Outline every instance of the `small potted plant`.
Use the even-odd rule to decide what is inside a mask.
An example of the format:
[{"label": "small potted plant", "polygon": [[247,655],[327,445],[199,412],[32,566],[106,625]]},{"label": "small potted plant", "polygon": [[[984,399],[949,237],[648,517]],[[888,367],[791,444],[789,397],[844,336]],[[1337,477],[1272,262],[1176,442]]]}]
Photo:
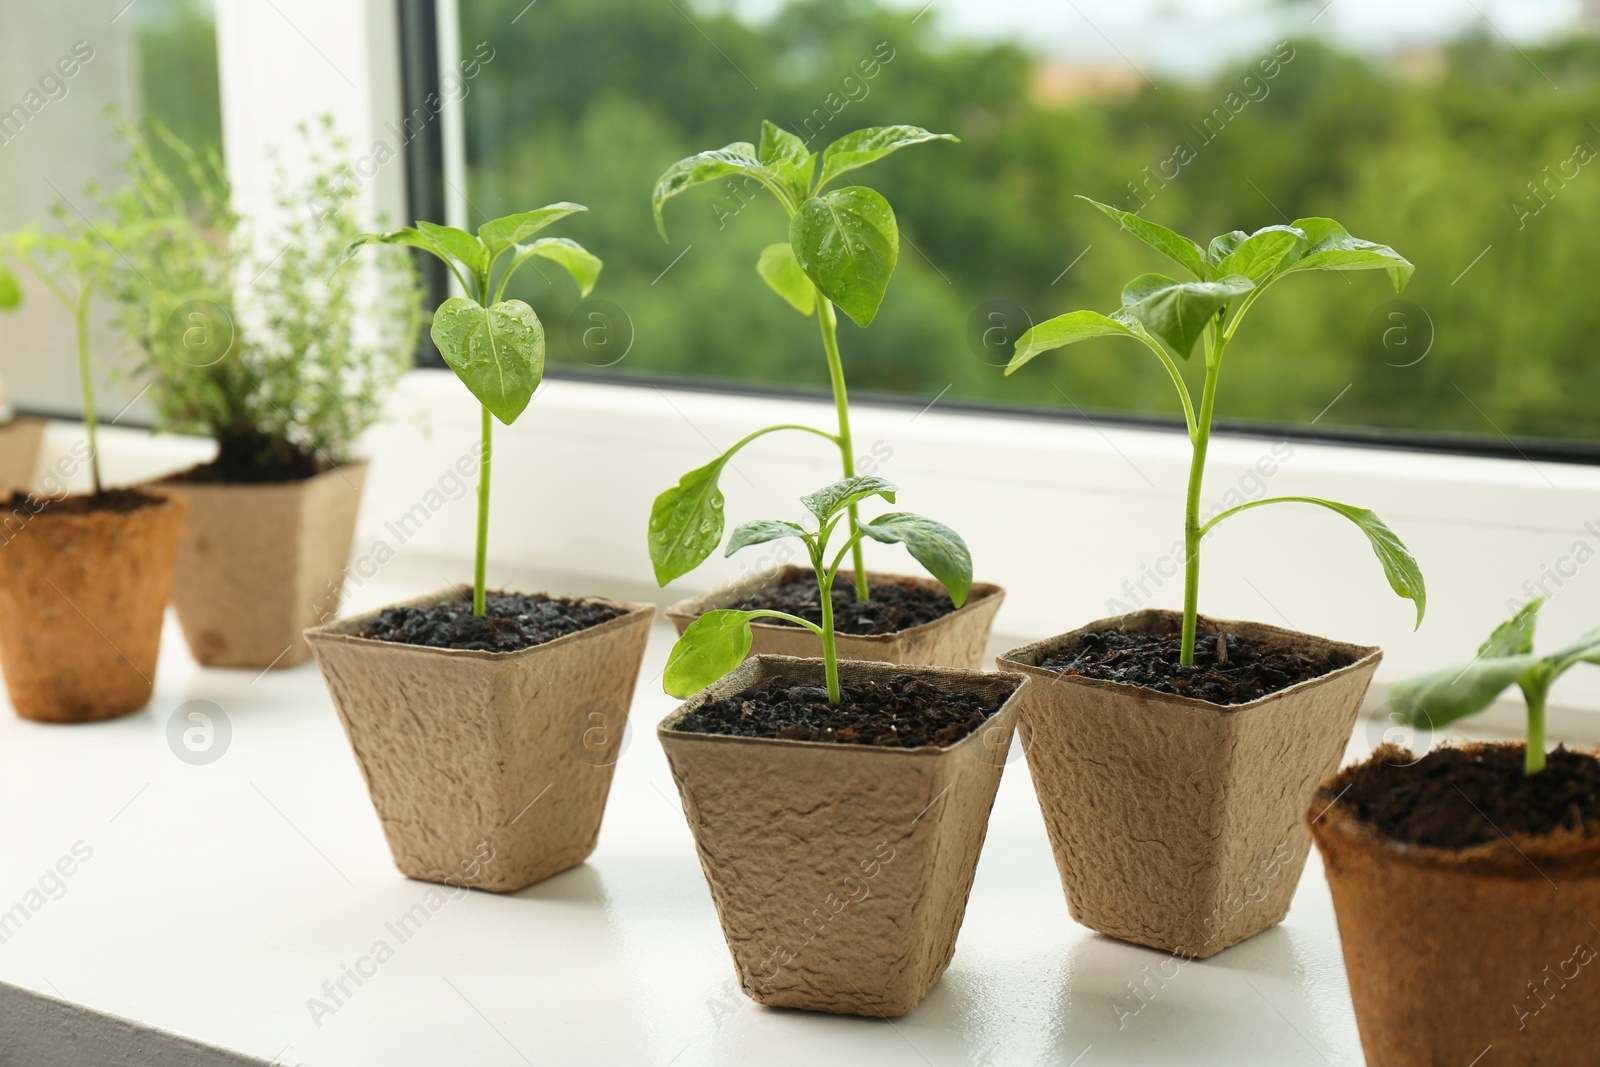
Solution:
[{"label": "small potted plant", "polygon": [[[1302,819],[1304,802],[1337,765],[1382,652],[1266,625],[1205,619],[1197,611],[1202,539],[1228,518],[1254,507],[1284,503],[1313,504],[1349,519],[1365,534],[1396,594],[1415,602],[1418,625],[1425,606],[1424,578],[1409,551],[1381,520],[1368,510],[1314,497],[1270,497],[1201,515],[1202,483],[1225,350],[1256,301],[1276,282],[1304,271],[1384,269],[1399,290],[1414,267],[1390,248],[1355,238],[1333,220],[1318,218],[1216,237],[1205,247],[1131,213],[1094,205],[1189,272],[1193,281],[1146,273],[1128,283],[1116,312],[1077,311],[1040,323],[1019,338],[1008,375],[1044,352],[1091,338],[1118,337],[1141,343],[1160,359],[1178,389],[1192,447],[1184,523],[1185,585],[1183,612],[1144,610],[1105,620],[1004,653],[999,663],[1041,679],[1026,696],[1020,730],[1073,917],[1111,936],[1193,957],[1210,956],[1271,926],[1286,914],[1310,846]],[[1196,405],[1177,365],[1203,340],[1205,381]]]},{"label": "small potted plant", "polygon": [[[879,478],[856,475],[803,498],[816,530],[777,519],[745,523],[733,531],[726,552],[787,537],[804,543],[824,607],[820,624],[790,614],[787,621],[814,634],[824,654],[819,660],[750,653],[753,621],[780,615],[773,609],[713,609],[690,622],[670,655],[664,678],[668,694],[689,699],[658,727],[744,993],[761,1004],[892,1018],[910,1012],[926,995],[950,961],[1015,722],[1021,675],[840,660],[829,592],[844,559],[861,537],[904,545],[961,604],[969,594],[971,567],[965,545],[955,531],[922,516],[896,512],[851,525],[850,511],[872,495],[894,502],[895,486]],[[829,541],[842,527],[846,537],[830,558]]]},{"label": "small potted plant", "polygon": [[127,225],[140,225],[149,236],[119,256],[112,277],[124,327],[135,342],[158,430],[207,435],[218,443],[216,458],[161,483],[188,501],[190,512],[173,589],[173,603],[193,656],[202,665],[256,669],[292,667],[310,657],[301,631],[336,616],[367,466],[349,453],[354,438],[377,419],[385,394],[410,365],[421,320],[420,298],[406,250],[386,248],[367,279],[338,269],[348,244],[360,233],[353,207],[355,177],[321,147],[325,138],[336,155],[345,147],[325,118],[319,134],[300,129],[311,177],[291,183],[280,168],[276,181],[278,227],[269,251],[253,247],[248,222],[233,214],[220,159],[197,152],[158,125],[153,128],[174,167],[163,167],[144,134],[125,126],[131,149],[128,185],[105,198]]},{"label": "small potted plant", "polygon": [[[14,492],[28,490],[33,486],[45,424],[44,420],[16,418],[8,402],[3,380],[0,380],[0,499],[9,499]],[[0,307],[14,307],[21,300],[14,278],[0,278]]]},{"label": "small potted plant", "polygon": [[101,478],[88,316],[116,252],[105,233],[111,224],[72,220],[58,210],[56,230],[27,229],[0,239],[0,307],[16,307],[21,295],[7,259],[24,265],[74,316],[91,494],[37,497],[20,490],[10,497],[0,538],[0,663],[13,707],[24,718],[48,722],[86,722],[129,714],[147,705],[152,691],[163,620],[186,509],[183,501],[136,489],[105,489]]},{"label": "small potted plant", "polygon": [[475,582],[309,630],[307,634],[369,788],[397,867],[409,877],[504,892],[515,891],[580,863],[594,848],[654,610],[654,606],[486,589],[493,419],[510,426],[526,408],[543,375],[545,352],[543,325],[528,303],[502,298],[511,275],[535,257],[566,268],[586,296],[602,268],[599,259],[568,238],[528,238],[583,206],[560,203],[486,222],[475,233],[430,223],[358,238],[351,250],[368,243],[417,247],[443,260],[469,296],[446,299],[434,313],[431,336],[445,360],[481,405],[481,427]]},{"label": "small potted plant", "polygon": [[[688,157],[670,166],[655,185],[652,208],[664,239],[663,203],[695,185],[731,177],[761,184],[783,208],[789,221],[787,239],[763,249],[755,269],[768,286],[798,312],[817,319],[837,414],[836,431],[792,423],[759,428],[658,496],[651,511],[648,544],[656,578],[662,586],[694,569],[716,549],[724,530],[724,497],[719,487],[720,475],[738,451],[767,434],[795,430],[822,438],[837,447],[846,479],[856,474],[846,383],[837,336],[836,306],[863,328],[874,320],[897,262],[900,239],[893,211],[881,194],[859,185],[826,189],[836,178],[907,146],[955,137],[905,125],[860,129],[833,142],[817,157],[800,138],[770,122],[763,122],[759,146],[741,142]],[[852,564],[831,608],[839,634],[839,654],[847,658],[978,668],[1004,592],[997,586],[980,582],[965,605],[954,604],[934,582],[865,571],[856,508],[847,515]],[[819,653],[816,635],[782,617],[791,614],[819,624],[823,612],[814,575],[808,568],[785,566],[754,581],[737,581],[672,606],[667,613],[681,634],[692,620],[709,610],[735,607],[775,609],[779,614],[755,623],[754,651],[814,656]]]},{"label": "small potted plant", "polygon": [[1551,655],[1532,652],[1540,600],[1533,601],[1496,629],[1470,660],[1393,687],[1389,696],[1398,721],[1431,731],[1483,710],[1514,683],[1528,706],[1526,743],[1471,743],[1440,747],[1419,758],[1398,745],[1386,745],[1321,786],[1307,815],[1332,892],[1360,1035],[1368,1064],[1378,1067],[1484,1062],[1584,1067],[1596,1061],[1595,1025],[1600,1016],[1600,850],[1600,761],[1592,753],[1545,749],[1545,707],[1554,680],[1579,663],[1600,664],[1600,628]]}]

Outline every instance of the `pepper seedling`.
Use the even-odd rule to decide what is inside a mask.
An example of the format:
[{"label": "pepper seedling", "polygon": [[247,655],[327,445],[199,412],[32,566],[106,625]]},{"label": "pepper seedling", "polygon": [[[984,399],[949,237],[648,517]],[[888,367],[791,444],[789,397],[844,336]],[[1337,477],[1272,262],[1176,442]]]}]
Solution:
[{"label": "pepper seedling", "polygon": [[1590,631],[1573,644],[1541,658],[1533,654],[1534,633],[1543,598],[1534,599],[1496,629],[1480,647],[1471,663],[1444,668],[1395,685],[1389,693],[1396,720],[1416,728],[1437,729],[1486,709],[1513,682],[1523,691],[1527,710],[1526,773],[1531,776],[1545,768],[1546,708],[1549,692],[1557,678],[1579,663],[1600,664],[1600,628]]},{"label": "pepper seedling", "polygon": [[545,362],[545,337],[542,323],[532,307],[520,300],[504,300],[506,286],[517,270],[534,258],[548,259],[568,271],[585,297],[592,291],[603,265],[600,259],[569,238],[544,238],[522,243],[552,223],[588,208],[575,203],[559,202],[534,210],[510,215],[484,223],[474,235],[463,230],[424,221],[392,232],[360,235],[348,248],[352,255],[366,243],[411,246],[443,260],[467,295],[448,298],[434,312],[430,334],[444,359],[481,405],[481,448],[473,603],[474,615],[485,615],[487,550],[493,418],[509,426],[523,413],[542,379]]},{"label": "pepper seedling", "polygon": [[[1096,337],[1127,337],[1145,344],[1162,362],[1179,394],[1192,449],[1185,508],[1185,592],[1180,654],[1182,664],[1193,664],[1197,622],[1201,540],[1223,521],[1243,511],[1270,504],[1305,503],[1328,509],[1354,522],[1367,537],[1395,594],[1414,602],[1419,627],[1426,607],[1425,583],[1418,564],[1401,540],[1370,510],[1310,496],[1269,497],[1228,508],[1201,522],[1200,497],[1224,353],[1250,308],[1275,281],[1305,271],[1385,270],[1398,293],[1415,270],[1412,264],[1392,248],[1353,237],[1342,225],[1328,218],[1306,218],[1248,233],[1236,230],[1212,239],[1207,247],[1137,215],[1081,197],[1120,224],[1121,228],[1184,268],[1196,280],[1183,282],[1154,272],[1138,276],[1124,286],[1121,308],[1107,315],[1084,309],[1036,324],[1019,338],[1005,374],[1009,376],[1044,352]],[[1200,339],[1204,339],[1204,379],[1198,410],[1174,357],[1187,360]]]},{"label": "pepper seedling", "polygon": [[843,561],[866,536],[883,543],[900,543],[943,585],[957,608],[963,604],[971,588],[971,558],[965,542],[952,528],[922,516],[897,511],[851,528],[846,541],[830,561],[827,554],[830,538],[861,501],[876,496],[894,504],[897,486],[877,476],[852,476],[800,498],[819,526],[814,533],[795,523],[778,520],[757,520],[739,525],[729,539],[725,555],[756,544],[793,537],[804,542],[819,585],[821,624],[777,610],[717,609],[702,614],[690,624],[672,650],[663,676],[667,694],[687,699],[736,668],[748,656],[753,640],[750,624],[758,618],[779,618],[811,630],[821,638],[828,700],[836,705],[841,700],[831,587]]},{"label": "pepper seedling", "polygon": [[[749,434],[710,463],[689,472],[655,499],[649,523],[649,550],[658,583],[663,586],[694,569],[714,551],[724,531],[724,498],[717,481],[736,452],[764,435],[783,430],[803,431],[833,442],[840,452],[845,479],[856,474],[845,378],[837,338],[836,306],[864,328],[877,314],[898,259],[899,235],[893,211],[883,196],[870,188],[855,185],[824,191],[836,178],[910,145],[958,138],[907,125],[865,128],[838,138],[817,157],[799,136],[763,120],[759,145],[739,142],[684,158],[667,169],[655,184],[651,206],[662,237],[667,237],[662,210],[666,201],[696,185],[726,177],[758,182],[777,199],[788,217],[788,240],[764,248],[755,269],[768,286],[802,315],[817,316],[837,414],[837,433],[798,424],[772,425]],[[870,599],[860,547],[858,510],[852,504],[846,516],[852,539],[854,585],[857,601]]]}]

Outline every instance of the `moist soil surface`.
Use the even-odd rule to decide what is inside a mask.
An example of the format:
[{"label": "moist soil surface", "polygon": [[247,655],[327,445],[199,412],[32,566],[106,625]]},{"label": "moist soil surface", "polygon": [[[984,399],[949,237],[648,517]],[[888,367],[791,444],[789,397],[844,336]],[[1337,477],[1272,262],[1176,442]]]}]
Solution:
[{"label": "moist soil surface", "polygon": [[1105,630],[1082,634],[1075,648],[1061,650],[1042,659],[1039,666],[1071,675],[1127,684],[1224,705],[1245,703],[1349,665],[1355,659],[1342,652],[1307,653],[1259,643],[1249,643],[1232,634],[1206,633],[1197,634],[1194,665],[1181,665],[1180,633],[1148,633]]},{"label": "moist soil surface", "polygon": [[841,685],[841,703],[831,705],[825,686],[796,684],[779,679],[766,679],[737,694],[710,703],[683,717],[673,729],[679,732],[890,747],[950,746],[976,730],[1003,705],[1003,698],[950,693],[911,675],[894,675],[885,681]]},{"label": "moist soil surface", "polygon": [[104,512],[118,514],[124,514],[163,503],[163,497],[131,489],[113,489],[90,495],[74,495],[63,497],[33,497],[25,492],[16,492],[1,506],[8,514],[23,510],[34,515],[83,515]]},{"label": "moist soil surface", "polygon": [[626,613],[626,608],[603,601],[490,591],[486,596],[486,615],[474,616],[470,600],[453,601],[429,607],[396,607],[385,610],[359,637],[437,648],[513,653],[610,621]]},{"label": "moist soil surface", "polygon": [[304,481],[308,480],[332,468],[312,457],[301,455],[294,456],[266,464],[242,462],[230,457],[221,457],[168,478],[173,483],[208,484],[259,485]]},{"label": "moist soil surface", "polygon": [[1504,840],[1502,834],[1532,838],[1569,830],[1600,836],[1600,762],[1593,756],[1559,747],[1548,755],[1546,769],[1531,776],[1524,774],[1524,746],[1518,743],[1438,748],[1418,760],[1406,749],[1390,745],[1378,749],[1371,760],[1342,772],[1330,785],[1341,806],[1385,838],[1402,843],[1458,849]]},{"label": "moist soil surface", "polygon": [[[857,636],[869,636],[890,634],[934,621],[956,610],[954,603],[942,589],[930,589],[911,580],[869,580],[869,600],[857,603],[853,582],[842,574],[832,588],[835,632]],[[814,573],[804,572],[766,588],[732,606],[744,610],[762,609],[784,611],[820,625],[822,621],[819,587]],[[762,622],[793,627],[794,623],[768,618]]]}]

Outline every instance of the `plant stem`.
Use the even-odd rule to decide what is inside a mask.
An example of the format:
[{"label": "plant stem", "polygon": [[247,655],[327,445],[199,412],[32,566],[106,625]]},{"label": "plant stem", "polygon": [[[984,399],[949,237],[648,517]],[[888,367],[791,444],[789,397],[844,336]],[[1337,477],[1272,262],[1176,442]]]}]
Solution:
[{"label": "plant stem", "polygon": [[1530,776],[1543,770],[1546,763],[1545,745],[1546,693],[1542,691],[1525,692],[1528,715],[1527,739],[1525,753],[1525,773]]},{"label": "plant stem", "polygon": [[1180,662],[1186,666],[1194,663],[1198,610],[1200,547],[1202,532],[1199,518],[1201,493],[1216,396],[1222,350],[1225,343],[1214,326],[1207,336],[1205,376],[1200,410],[1194,436],[1185,512],[1185,546],[1186,550],[1184,608],[1180,649]]},{"label": "plant stem", "polygon": [[[836,334],[837,321],[832,302],[818,293],[818,319],[828,360],[831,384],[837,410],[839,431],[836,439],[841,452],[844,478],[854,477],[854,452],[851,434],[846,386]],[[869,598],[869,587],[861,544],[858,539],[852,547],[852,560],[854,584],[857,602],[866,602]],[[852,503],[848,510],[849,533],[854,536],[859,530],[858,506]]]},{"label": "plant stem", "polygon": [[819,585],[822,626],[821,636],[826,684],[829,702],[836,705],[842,700],[839,678],[834,625],[834,614],[831,594],[833,575],[822,568],[820,557],[816,561],[816,569]]},{"label": "plant stem", "polygon": [[88,331],[89,287],[84,285],[74,306],[76,324],[81,383],[84,409],[83,415],[88,436],[89,460],[94,494],[98,496],[102,491],[102,487],[97,440],[97,422],[92,380]]},{"label": "plant stem", "polygon": [[486,559],[487,549],[492,447],[492,416],[487,406],[481,406],[481,446],[475,569],[473,601],[473,614],[483,616],[486,612]]}]

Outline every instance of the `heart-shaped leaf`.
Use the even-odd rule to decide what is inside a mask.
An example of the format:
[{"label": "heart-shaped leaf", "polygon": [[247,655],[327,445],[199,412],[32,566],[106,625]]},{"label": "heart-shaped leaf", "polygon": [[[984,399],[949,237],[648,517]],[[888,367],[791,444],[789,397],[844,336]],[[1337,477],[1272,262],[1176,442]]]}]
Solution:
[{"label": "heart-shaped leaf", "polygon": [[959,141],[956,136],[948,134],[935,134],[925,129],[909,125],[896,125],[857,130],[836,140],[823,153],[821,178],[818,184],[819,189],[841,174],[865,165],[905,147],[934,140]]},{"label": "heart-shaped leaf", "polygon": [[1199,280],[1206,277],[1204,253],[1197,243],[1165,227],[1124,211],[1080,195],[1079,199],[1086,201],[1117,222],[1126,230],[1173,261],[1186,268]]},{"label": "heart-shaped leaf", "polygon": [[955,605],[961,607],[969,594],[972,580],[972,566],[970,553],[963,539],[954,530],[929,518],[909,513],[890,513],[860,526],[864,534],[884,543],[903,543],[912,556],[945,587]]},{"label": "heart-shaped leaf", "polygon": [[1179,282],[1159,274],[1145,274],[1129,282],[1122,294],[1124,310],[1181,357],[1187,358],[1209,323],[1231,300],[1256,287],[1254,282],[1242,276],[1227,277],[1214,281]]},{"label": "heart-shaped leaf", "polygon": [[779,520],[756,520],[741,524],[732,534],[724,554],[730,556],[743,548],[753,545],[792,537],[807,538],[807,533],[803,528],[794,523]]},{"label": "heart-shaped leaf", "polygon": [[543,238],[525,245],[517,244],[515,254],[506,272],[508,277],[527,261],[535,257],[548,259],[565,268],[577,284],[582,296],[588,296],[594,287],[603,266],[601,259],[589,252],[578,243],[566,238]]},{"label": "heart-shaped leaf", "polygon": [[878,476],[857,475],[831,484],[800,499],[821,524],[825,524],[835,515],[849,506],[876,494],[892,504],[895,500],[897,485]]},{"label": "heart-shaped leaf", "polygon": [[1139,338],[1139,334],[1128,325],[1113,318],[1091,311],[1079,311],[1062,315],[1035,325],[1018,339],[1013,357],[1004,373],[1009,375],[1042,353],[1094,337],[1117,336]]},{"label": "heart-shaped leaf", "polygon": [[804,201],[809,196],[812,177],[815,170],[815,155],[809,151],[801,138],[769,121],[763,120],[761,137],[757,152],[759,162],[778,175],[796,205]]},{"label": "heart-shaped leaf", "polygon": [[520,300],[501,301],[488,308],[458,296],[443,302],[435,313],[430,334],[441,355],[472,393],[499,421],[510,426],[526,407],[542,377],[545,357],[545,342],[542,324],[531,307]]},{"label": "heart-shaped leaf", "polygon": [[813,313],[817,297],[816,289],[801,267],[789,242],[782,242],[768,246],[763,250],[757,264],[757,271],[770,288],[797,310],[808,316]]},{"label": "heart-shaped leaf", "polygon": [[837,305],[860,326],[869,326],[880,306],[898,259],[898,231],[891,207],[879,193],[864,187],[846,187],[807,200],[790,222],[790,244],[802,269],[823,295]]},{"label": "heart-shaped leaf", "polygon": [[667,200],[698,184],[724,177],[743,173],[767,182],[781,185],[781,176],[762,164],[756,153],[757,149],[747,142],[735,142],[723,148],[699,153],[674,163],[658,179],[652,194],[652,208],[658,230],[666,240],[666,233],[662,209]]},{"label": "heart-shaped leaf", "polygon": [[749,623],[756,613],[730,609],[707,611],[690,623],[669,654],[663,677],[664,689],[668,694],[681,699],[687,699],[714,683],[740,665],[748,654],[753,640]]},{"label": "heart-shaped leaf", "polygon": [[1285,269],[1283,273],[1306,270],[1334,270],[1338,271],[1380,269],[1387,272],[1396,291],[1402,291],[1414,272],[1414,265],[1390,247],[1353,237],[1335,220],[1324,218],[1307,218],[1294,221],[1293,227],[1305,233],[1309,246],[1301,257]]},{"label": "heart-shaped leaf", "polygon": [[478,238],[487,249],[491,260],[507,248],[517,244],[559,219],[588,210],[584,205],[568,202],[559,202],[535,210],[508,215],[485,223],[478,228]]}]

